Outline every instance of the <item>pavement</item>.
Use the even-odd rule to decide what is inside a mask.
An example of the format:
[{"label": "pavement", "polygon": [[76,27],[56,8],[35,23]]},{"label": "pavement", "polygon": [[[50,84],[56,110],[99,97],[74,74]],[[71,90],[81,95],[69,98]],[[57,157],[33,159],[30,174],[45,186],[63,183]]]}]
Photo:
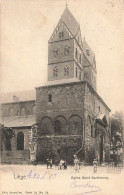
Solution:
[{"label": "pavement", "polygon": [[12,194],[30,195],[37,194],[62,195],[76,195],[91,194],[100,195],[124,195],[124,183],[123,185],[124,177],[124,172],[122,168],[108,167],[98,167],[96,173],[93,172],[93,166],[81,166],[78,174],[77,171],[76,173],[73,166],[68,166],[67,170],[58,170],[58,168],[53,165],[52,169],[47,169],[46,165],[0,165],[0,194],[4,195],[9,194],[14,195]]}]

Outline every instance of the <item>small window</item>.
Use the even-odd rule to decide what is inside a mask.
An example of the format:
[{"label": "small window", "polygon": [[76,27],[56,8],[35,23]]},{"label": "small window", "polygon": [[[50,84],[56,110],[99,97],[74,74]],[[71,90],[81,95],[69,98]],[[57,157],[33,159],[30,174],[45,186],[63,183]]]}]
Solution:
[{"label": "small window", "polygon": [[79,80],[81,80],[81,71],[79,75]]},{"label": "small window", "polygon": [[64,69],[64,75],[67,76],[69,75],[69,67],[67,65]]},{"label": "small window", "polygon": [[21,116],[25,116],[26,114],[26,108],[24,107],[22,107],[20,112]]},{"label": "small window", "polygon": [[48,96],[48,101],[51,102],[52,102],[52,95],[50,93]]},{"label": "small window", "polygon": [[93,125],[91,125],[91,137],[93,138],[94,137],[93,132]]},{"label": "small window", "polygon": [[10,108],[10,112],[9,110],[10,116],[14,116],[14,108]]},{"label": "small window", "polygon": [[54,49],[54,56],[57,56],[58,54],[58,49]]},{"label": "small window", "polygon": [[58,76],[58,70],[56,66],[53,70],[53,76],[56,77]]},{"label": "small window", "polygon": [[62,37],[64,37],[64,32],[62,30]]},{"label": "small window", "polygon": [[78,71],[76,66],[76,79],[78,75]]},{"label": "small window", "polygon": [[87,48],[86,52],[88,56],[90,56],[90,52]]},{"label": "small window", "polygon": [[81,55],[80,53],[79,62],[81,65]]},{"label": "small window", "polygon": [[98,109],[100,112],[101,109],[99,105]]},{"label": "small window", "polygon": [[84,79],[87,79],[88,77],[88,73],[86,72],[84,72]]},{"label": "small window", "polygon": [[78,51],[76,47],[76,50],[75,55],[76,59],[78,59]]},{"label": "small window", "polygon": [[59,38],[65,37],[64,36],[64,32],[62,31],[63,32],[59,32]]},{"label": "small window", "polygon": [[69,47],[67,45],[64,50],[64,55],[69,55]]}]

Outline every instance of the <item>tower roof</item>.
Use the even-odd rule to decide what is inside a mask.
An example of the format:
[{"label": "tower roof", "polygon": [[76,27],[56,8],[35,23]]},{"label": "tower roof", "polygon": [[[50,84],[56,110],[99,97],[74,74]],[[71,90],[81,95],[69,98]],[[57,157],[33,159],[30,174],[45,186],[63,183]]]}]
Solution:
[{"label": "tower roof", "polygon": [[93,64],[93,61],[95,56],[93,52],[85,40],[83,42],[83,52],[86,57],[91,64]]},{"label": "tower roof", "polygon": [[67,7],[66,8],[61,17],[61,19],[65,24],[68,28],[72,34],[74,37],[75,35],[79,25],[77,21],[76,20]]}]

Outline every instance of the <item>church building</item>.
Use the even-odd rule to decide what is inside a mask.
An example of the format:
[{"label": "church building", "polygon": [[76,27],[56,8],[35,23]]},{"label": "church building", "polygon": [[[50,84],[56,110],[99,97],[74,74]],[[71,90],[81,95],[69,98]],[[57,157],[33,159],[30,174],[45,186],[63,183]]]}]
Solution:
[{"label": "church building", "polygon": [[95,55],[84,38],[82,41],[80,26],[67,7],[66,8],[59,21],[48,42],[48,80],[44,86],[36,87],[36,95],[31,99],[21,101],[17,100],[13,102],[4,102],[1,106],[2,109],[1,124],[5,124],[4,126],[14,130],[9,139],[8,146],[6,142],[8,134],[4,131],[3,138],[4,143],[2,143],[1,148],[3,156],[3,162],[14,163],[31,163],[35,161],[38,163],[46,163],[46,158],[52,158],[54,163],[58,163],[61,159],[65,160],[69,164],[73,164],[74,155],[78,156],[80,160],[91,165],[95,157],[101,163],[110,161],[110,124],[109,115],[110,109],[103,100],[97,93],[97,72]]},{"label": "church building", "polygon": [[76,153],[80,159],[88,163],[92,163],[94,158],[97,158],[100,163],[107,161],[109,161],[110,141],[110,133],[109,114],[110,110],[103,100],[98,94],[96,85],[97,79],[97,74],[95,56],[93,52],[88,45],[85,39],[82,41],[80,26],[67,7],[66,8],[48,42],[48,80],[45,86],[37,87],[36,90],[36,120],[38,124],[37,141],[37,161],[45,162],[50,155],[54,162],[58,159],[65,159],[70,165],[73,161],[73,157]]}]

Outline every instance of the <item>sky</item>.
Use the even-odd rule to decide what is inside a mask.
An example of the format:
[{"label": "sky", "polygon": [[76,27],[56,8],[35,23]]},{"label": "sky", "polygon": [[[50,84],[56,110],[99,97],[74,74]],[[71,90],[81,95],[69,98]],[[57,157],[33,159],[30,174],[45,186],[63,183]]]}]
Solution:
[{"label": "sky", "polygon": [[[7,1],[1,0],[1,52],[0,75],[0,88],[2,93],[33,89],[36,87],[44,85],[47,80],[48,47],[48,41],[60,18],[66,7],[66,0],[5,0]],[[124,8],[124,0],[68,0],[67,3],[69,9],[80,25],[82,37],[82,40],[85,35],[85,39],[95,54],[97,70],[97,92],[111,109],[112,113],[116,111],[124,110],[124,66],[123,62],[124,50],[124,40],[123,42],[124,26],[123,16]]]}]

